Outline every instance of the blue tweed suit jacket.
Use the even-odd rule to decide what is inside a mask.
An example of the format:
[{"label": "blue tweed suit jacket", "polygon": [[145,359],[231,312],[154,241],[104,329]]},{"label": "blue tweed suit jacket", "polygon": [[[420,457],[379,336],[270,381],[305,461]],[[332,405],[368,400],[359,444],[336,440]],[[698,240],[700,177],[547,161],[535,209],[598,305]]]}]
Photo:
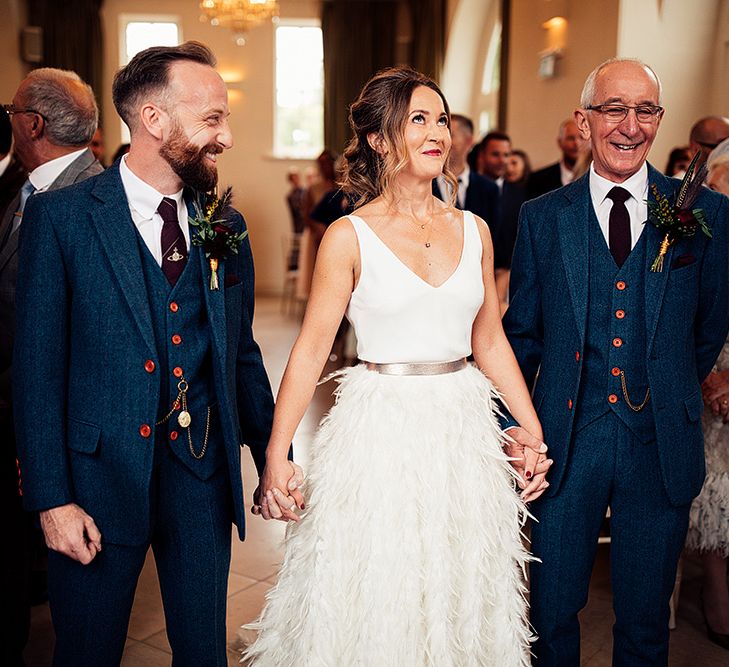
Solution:
[{"label": "blue tweed suit jacket", "polygon": [[[700,419],[703,408],[700,385],[709,373],[725,341],[729,327],[729,199],[705,188],[694,207],[703,208],[713,235],[711,240],[701,233],[682,240],[668,250],[663,272],[649,272],[663,236],[650,224],[646,224],[647,247],[644,318],[648,380],[653,395],[649,405],[655,421],[661,473],[667,495],[673,505],[688,504],[700,491],[705,474],[702,433]],[[591,203],[588,174],[571,184],[522,205],[510,282],[510,305],[504,319],[505,330],[529,386],[534,385],[533,398],[554,463],[549,476],[548,496],[558,493],[567,462],[575,414],[579,409],[580,368],[578,352],[583,355],[588,307],[588,214]],[[667,178],[649,165],[649,182],[670,197],[678,189],[679,181]]]},{"label": "blue tweed suit jacket", "polygon": [[[22,225],[17,292],[17,330],[14,361],[15,415],[25,505],[29,510],[40,510],[75,501],[77,494],[90,499],[83,508],[96,520],[106,539],[119,544],[139,544],[145,540],[155,437],[143,438],[140,425],[153,426],[158,417],[160,374],[145,371],[145,360],[158,358],[136,233],[116,164],[101,174],[61,191],[40,194],[30,199]],[[220,291],[204,290],[213,350],[213,373],[234,505],[234,514],[240,536],[244,538],[244,511],[240,459],[240,444],[248,444],[260,472],[265,462],[264,454],[272,422],[273,398],[259,349],[253,337],[254,275],[250,243],[246,237],[238,254],[229,256],[219,267]],[[206,284],[210,274],[208,263],[200,252]],[[244,219],[235,211],[235,226],[245,229]]]}]

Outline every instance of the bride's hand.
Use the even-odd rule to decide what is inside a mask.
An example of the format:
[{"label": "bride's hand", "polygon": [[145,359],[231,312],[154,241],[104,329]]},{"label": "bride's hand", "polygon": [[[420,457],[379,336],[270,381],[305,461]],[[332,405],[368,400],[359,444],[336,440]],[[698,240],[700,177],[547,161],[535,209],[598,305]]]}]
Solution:
[{"label": "bride's hand", "polygon": [[[276,461],[268,461],[258,487],[254,494],[254,504],[251,511],[255,514],[260,513],[266,521],[272,518],[284,521],[292,520],[299,522],[300,518],[295,512],[296,507],[303,510],[305,506],[303,497],[298,488],[303,484],[304,476],[302,468],[288,459],[280,462]],[[280,489],[286,489],[286,494]]]}]

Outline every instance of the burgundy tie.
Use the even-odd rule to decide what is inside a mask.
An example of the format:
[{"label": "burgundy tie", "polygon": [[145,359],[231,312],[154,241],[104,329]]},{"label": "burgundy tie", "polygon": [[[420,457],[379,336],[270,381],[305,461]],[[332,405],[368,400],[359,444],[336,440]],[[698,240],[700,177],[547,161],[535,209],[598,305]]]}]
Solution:
[{"label": "burgundy tie", "polygon": [[631,195],[625,188],[615,186],[611,190],[606,196],[614,201],[609,216],[609,245],[610,251],[618,267],[622,267],[631,250],[631,240],[630,217],[627,209],[625,203]]},{"label": "burgundy tie", "polygon": [[164,197],[157,210],[163,221],[161,236],[162,260],[162,270],[171,285],[175,285],[185,266],[187,258],[187,250],[185,238],[179,224],[177,210],[177,204],[172,198]]}]

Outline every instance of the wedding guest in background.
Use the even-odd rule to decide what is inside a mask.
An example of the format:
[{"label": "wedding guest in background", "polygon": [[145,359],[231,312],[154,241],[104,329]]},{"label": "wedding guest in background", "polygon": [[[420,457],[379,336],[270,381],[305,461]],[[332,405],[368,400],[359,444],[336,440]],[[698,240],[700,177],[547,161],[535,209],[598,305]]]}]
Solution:
[{"label": "wedding guest in background", "polygon": [[583,137],[592,141],[593,162],[588,174],[570,184],[523,205],[511,276],[511,301],[504,319],[505,329],[532,394],[554,462],[548,491],[533,505],[532,546],[539,561],[532,564],[530,575],[531,619],[538,637],[533,650],[538,666],[580,665],[580,630],[578,614],[586,603],[600,529],[609,506],[611,515],[611,578],[614,615],[613,665],[667,665],[669,602],[674,586],[678,560],[685,541],[690,508],[704,481],[701,383],[709,375],[729,331],[729,200],[698,184],[688,210],[701,209],[713,236],[680,234],[692,216],[668,214],[666,222],[676,230],[677,241],[667,249],[661,271],[655,263],[666,234],[654,224],[646,202],[675,199],[678,184],[645,162],[663,117],[660,80],[652,69],[636,60],[614,59],[601,64],[586,79],[575,118]]},{"label": "wedding guest in background", "polygon": [[[451,117],[451,132],[452,144],[448,159],[448,167],[456,177],[458,188],[455,204],[457,208],[471,211],[488,223],[493,239],[498,227],[498,208],[499,190],[495,184],[472,169],[468,163],[467,159],[474,142],[473,124],[470,118],[454,113]],[[449,186],[442,173],[433,182],[433,194],[440,199],[446,201],[450,198]]]},{"label": "wedding guest in background", "polygon": [[128,153],[130,148],[130,144],[126,143],[122,143],[118,148],[115,153],[110,164],[114,164],[119,158]]},{"label": "wedding guest in background", "polygon": [[[31,196],[25,211],[18,266],[17,331],[13,369],[15,416],[25,507],[38,512],[49,550],[49,600],[56,636],[55,665],[113,666],[121,663],[137,581],[151,545],[164,603],[167,636],[175,664],[226,667],[226,597],[233,522],[244,538],[244,492],[241,475],[241,447],[247,444],[260,471],[271,426],[273,399],[259,349],[252,334],[254,277],[249,238],[229,239],[237,251],[218,258],[219,289],[211,285],[214,268],[201,247],[192,243],[191,196],[212,191],[217,183],[216,157],[232,146],[226,85],[215,70],[215,57],[206,46],[191,41],[175,47],[155,47],[139,52],[114,78],[112,93],[115,108],[131,131],[130,154],[105,171],[68,189]],[[14,121],[33,130],[69,128],[49,111],[25,113]],[[246,229],[242,216],[229,206],[220,213],[236,234]],[[30,100],[22,89],[14,101],[18,108],[37,109],[46,99]],[[96,121],[94,106],[89,131],[77,140],[90,141]],[[212,233],[219,231],[198,216],[201,225]]]},{"label": "wedding guest in background", "polygon": [[0,216],[2,216],[8,205],[18,193],[27,177],[27,172],[12,150],[12,128],[9,113],[4,109],[0,109]]},{"label": "wedding guest in background", "polygon": [[505,176],[507,182],[525,185],[530,177],[531,173],[531,165],[527,153],[519,149],[513,149],[507,161],[507,166]]},{"label": "wedding guest in background", "polygon": [[574,168],[579,154],[580,146],[582,142],[575,120],[570,118],[560,124],[557,140],[557,144],[561,152],[559,161],[532,173],[527,184],[526,199],[532,199],[572,182],[574,178]]},{"label": "wedding guest in background", "polygon": [[[729,585],[727,580],[729,559],[729,338],[723,348],[712,371],[702,385],[705,407],[702,416],[706,462],[706,478],[700,494],[692,503],[686,547],[701,554],[703,577],[701,604],[709,640],[729,651]],[[709,171],[706,184],[717,192],[729,196],[729,138],[711,152],[708,159]]]},{"label": "wedding guest in background", "polygon": [[671,149],[666,167],[664,172],[666,176],[673,177],[682,177],[690,163],[692,156],[687,145]]},{"label": "wedding guest in background", "polygon": [[37,191],[54,191],[84,180],[102,171],[102,167],[87,147],[97,126],[98,112],[92,90],[75,73],[57,69],[43,68],[34,70],[21,82],[9,107],[16,158],[29,175],[7,208],[0,224],[0,440],[2,444],[2,490],[10,537],[5,548],[6,564],[3,568],[3,594],[10,611],[0,641],[4,657],[3,664],[23,665],[21,654],[28,637],[31,565],[36,558],[33,521],[38,517],[22,510],[20,475],[16,452],[16,426],[11,412],[18,396],[12,362],[13,347],[16,336],[15,298],[19,263],[19,246],[26,204],[34,198]]},{"label": "wedding guest in background", "polygon": [[303,233],[305,227],[304,216],[304,204],[306,192],[301,183],[301,177],[298,169],[294,168],[290,168],[287,173],[287,181],[289,185],[289,190],[286,196],[286,199],[290,214],[292,226],[292,230],[295,234],[299,234]]},{"label": "wedding guest in background", "polygon": [[582,140],[576,163],[573,172],[573,180],[576,180],[589,171],[593,159],[592,144],[590,140]]},{"label": "wedding guest in background", "polygon": [[89,147],[98,161],[104,166],[105,148],[104,136],[101,126],[98,126],[89,145]]},{"label": "wedding guest in background", "polygon": [[707,116],[697,121],[691,128],[689,138],[689,150],[691,157],[698,151],[700,151],[704,160],[708,158],[709,153],[719,145],[723,141],[729,137],[729,117],[717,116]]}]

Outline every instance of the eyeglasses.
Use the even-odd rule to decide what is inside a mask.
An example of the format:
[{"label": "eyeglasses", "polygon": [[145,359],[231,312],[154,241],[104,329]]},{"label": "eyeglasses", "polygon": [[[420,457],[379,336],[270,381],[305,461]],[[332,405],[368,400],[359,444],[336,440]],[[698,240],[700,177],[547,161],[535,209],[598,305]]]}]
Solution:
[{"label": "eyeglasses", "polygon": [[36,114],[43,118],[47,122],[47,118],[45,115],[38,111],[30,108],[26,109],[16,107],[14,104],[3,104],[2,109],[10,116],[15,114],[26,113],[31,113]]},{"label": "eyeglasses", "polygon": [[587,106],[585,110],[595,111],[603,115],[608,122],[615,123],[622,122],[627,116],[631,109],[635,111],[638,122],[643,123],[648,123],[655,122],[664,113],[664,108],[659,106],[651,105],[645,105],[631,106],[608,104]]}]

